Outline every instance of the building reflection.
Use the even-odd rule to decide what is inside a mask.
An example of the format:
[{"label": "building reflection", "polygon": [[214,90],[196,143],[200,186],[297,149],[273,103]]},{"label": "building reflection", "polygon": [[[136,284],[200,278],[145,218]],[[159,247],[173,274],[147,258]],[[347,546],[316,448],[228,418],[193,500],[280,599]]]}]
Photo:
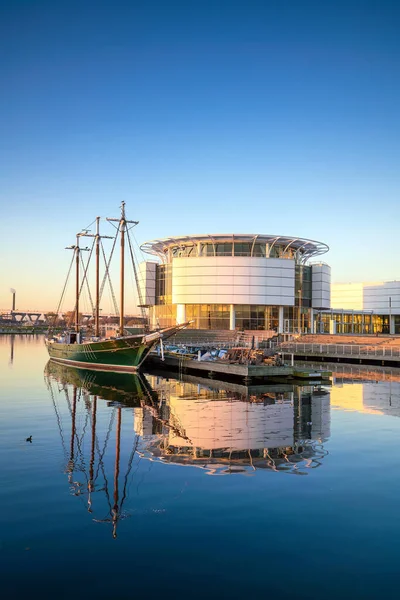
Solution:
[{"label": "building reflection", "polygon": [[[329,368],[333,373],[333,385],[331,389],[331,408],[367,414],[384,415],[395,417],[400,417],[400,373],[398,368],[343,364],[329,364]],[[379,382],[379,386],[374,385]]]},{"label": "building reflection", "polygon": [[86,507],[95,521],[111,524],[112,534],[116,538],[118,521],[128,516],[126,505],[135,462],[146,460],[202,468],[209,474],[253,473],[260,469],[304,475],[321,465],[326,454],[324,443],[330,435],[330,389],[322,387],[282,385],[251,387],[185,376],[180,380],[152,375],[143,376],[87,371],[58,365],[50,361],[46,366],[45,375],[54,408],[64,454],[64,463],[71,493],[84,499]]},{"label": "building reflection", "polygon": [[[326,453],[323,444],[330,435],[330,398],[328,389],[285,385],[259,387],[254,391],[249,388],[247,396],[243,396],[242,392],[210,388],[210,383],[196,385],[191,382],[164,379],[147,375],[148,380],[158,397],[158,411],[148,405],[135,409],[135,429],[145,442],[144,456],[151,456],[164,462],[202,467],[213,473],[250,472],[258,468],[287,471],[306,474],[306,469],[318,467]],[[160,430],[160,418],[163,425]]]}]

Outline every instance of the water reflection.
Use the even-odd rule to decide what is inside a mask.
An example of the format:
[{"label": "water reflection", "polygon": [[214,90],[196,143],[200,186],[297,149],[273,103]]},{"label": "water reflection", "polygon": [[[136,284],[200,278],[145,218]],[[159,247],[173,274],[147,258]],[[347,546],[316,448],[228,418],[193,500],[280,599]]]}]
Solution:
[{"label": "water reflection", "polygon": [[[385,415],[395,417],[400,417],[400,372],[398,368],[384,367],[371,367],[366,365],[330,364],[326,363],[333,374],[333,385],[331,389],[331,408],[368,414]],[[316,367],[312,363],[307,366]],[[379,386],[375,385],[379,382]]]},{"label": "water reflection", "polygon": [[15,337],[16,336],[12,335],[10,337],[10,353],[9,366],[12,366],[14,361],[14,351]]},{"label": "water reflection", "polygon": [[[135,455],[138,447],[139,437],[131,432],[128,441],[130,447],[123,474],[121,470],[124,459],[121,455],[122,443],[122,408],[139,404],[152,393],[141,378],[135,375],[98,373],[61,366],[49,361],[45,370],[45,377],[52,400],[64,454],[65,464],[65,472],[68,476],[69,489],[72,495],[82,498],[88,511],[93,512],[93,496],[97,491],[102,493],[97,511],[93,518],[95,522],[110,523],[112,527],[112,535],[116,539],[118,522],[129,515],[124,510],[124,505],[127,498],[127,486]],[[108,420],[98,412],[98,400],[109,400],[108,405],[111,409]],[[67,407],[67,414],[70,418],[70,425],[65,425],[65,407],[60,406],[60,401],[64,400]],[[114,450],[109,447],[111,434],[115,435],[115,443]],[[114,451],[114,457],[112,472],[108,467]],[[105,516],[97,516],[105,509]]]},{"label": "water reflection", "polygon": [[[146,452],[165,462],[199,466],[206,469],[208,473],[219,474],[242,472],[250,473],[257,468],[286,471],[298,474],[306,474],[306,469],[319,466],[325,454],[323,443],[330,435],[330,414],[329,393],[327,389],[284,385],[247,388],[245,395],[239,390],[216,389],[204,384],[165,379],[146,375],[153,389],[157,392],[159,408],[155,415],[153,406],[146,405],[136,410],[135,424],[137,433],[146,440]],[[155,423],[161,417],[165,426],[162,435],[156,433]],[[232,384],[232,388],[245,387]]]},{"label": "water reflection", "polygon": [[218,475],[239,473],[250,475],[259,469],[303,475],[322,465],[326,453],[324,443],[330,434],[330,390],[323,387],[283,385],[250,387],[190,377],[179,380],[152,375],[143,376],[85,371],[48,362],[44,372],[52,401],[64,454],[64,470],[67,476],[71,494],[79,497],[96,522],[111,523],[113,537],[117,536],[117,523],[131,514],[134,508],[126,506],[132,476],[139,461],[144,459],[170,464],[201,467],[207,474]]}]

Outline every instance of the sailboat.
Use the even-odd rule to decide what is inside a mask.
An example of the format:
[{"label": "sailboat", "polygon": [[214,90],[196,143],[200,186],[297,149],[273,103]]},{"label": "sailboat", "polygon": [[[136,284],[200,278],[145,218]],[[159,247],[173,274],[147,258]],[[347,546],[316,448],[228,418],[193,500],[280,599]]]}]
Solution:
[{"label": "sailboat", "polygon": [[[127,336],[124,323],[125,277],[125,236],[127,235],[131,257],[133,262],[133,255],[129,235],[128,224],[137,225],[137,221],[127,221],[125,214],[125,202],[122,202],[120,219],[109,218],[106,220],[118,223],[115,241],[120,235],[120,295],[119,328],[118,335],[114,338],[100,337],[100,277],[99,273],[100,257],[100,242],[102,237],[99,232],[99,225],[100,217],[96,217],[96,234],[89,234],[87,230],[77,234],[75,245],[67,248],[74,251],[76,274],[75,328],[71,331],[66,331],[60,335],[53,335],[50,331],[45,341],[51,360],[67,365],[92,370],[104,370],[121,372],[125,371],[130,372],[138,370],[154,346],[173,335],[179,330],[185,328],[190,323],[185,323],[155,331],[138,333]],[[96,297],[94,309],[94,335],[84,335],[79,322],[79,306],[80,294],[87,275],[86,268],[81,283],[80,274],[81,251],[86,249],[80,247],[79,241],[82,236],[94,237],[94,243],[96,250]],[[106,262],[106,275],[109,279],[108,266]]]}]

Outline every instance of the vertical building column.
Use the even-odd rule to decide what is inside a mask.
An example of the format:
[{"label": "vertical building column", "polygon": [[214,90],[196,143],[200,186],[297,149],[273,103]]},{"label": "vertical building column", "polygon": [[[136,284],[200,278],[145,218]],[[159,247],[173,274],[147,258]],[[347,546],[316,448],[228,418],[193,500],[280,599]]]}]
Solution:
[{"label": "vertical building column", "polygon": [[149,319],[150,329],[153,330],[157,328],[158,326],[155,308],[156,307],[152,306],[150,307],[149,308]]},{"label": "vertical building column", "polygon": [[310,308],[309,316],[310,322],[310,333],[313,334],[315,333],[314,318],[314,309],[312,308]]},{"label": "vertical building column", "polygon": [[236,322],[235,305],[231,304],[230,307],[230,330],[235,330],[236,326]]},{"label": "vertical building column", "polygon": [[389,331],[391,335],[394,335],[395,333],[395,317],[394,315],[390,315],[389,326]]},{"label": "vertical building column", "polygon": [[283,333],[284,331],[284,308],[283,306],[279,306],[278,309],[279,310],[278,315],[279,320],[278,323],[278,333]]},{"label": "vertical building column", "polygon": [[181,324],[185,322],[186,322],[186,305],[182,304],[177,304],[177,308],[176,319],[177,324]]},{"label": "vertical building column", "polygon": [[336,334],[336,321],[332,318],[330,318],[329,325],[329,333],[332,334]]},{"label": "vertical building column", "polygon": [[265,330],[269,330],[270,328],[270,318],[269,307],[267,306],[265,306],[264,311],[264,316],[265,324],[264,328]]}]

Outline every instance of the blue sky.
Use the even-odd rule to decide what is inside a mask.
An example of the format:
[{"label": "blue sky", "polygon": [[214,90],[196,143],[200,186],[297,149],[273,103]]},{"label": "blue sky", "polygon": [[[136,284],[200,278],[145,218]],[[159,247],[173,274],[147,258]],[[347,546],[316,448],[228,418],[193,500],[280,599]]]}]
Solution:
[{"label": "blue sky", "polygon": [[10,306],[9,286],[17,289],[19,307],[55,309],[69,258],[63,247],[73,242],[75,233],[99,215],[117,215],[120,201],[125,199],[130,217],[141,221],[136,233],[138,241],[189,233],[242,232],[294,235],[324,241],[332,248],[324,258],[331,265],[334,282],[400,278],[398,253],[400,128],[400,3],[384,1],[204,1],[90,2],[8,1],[0,1],[0,166],[0,309]]}]

